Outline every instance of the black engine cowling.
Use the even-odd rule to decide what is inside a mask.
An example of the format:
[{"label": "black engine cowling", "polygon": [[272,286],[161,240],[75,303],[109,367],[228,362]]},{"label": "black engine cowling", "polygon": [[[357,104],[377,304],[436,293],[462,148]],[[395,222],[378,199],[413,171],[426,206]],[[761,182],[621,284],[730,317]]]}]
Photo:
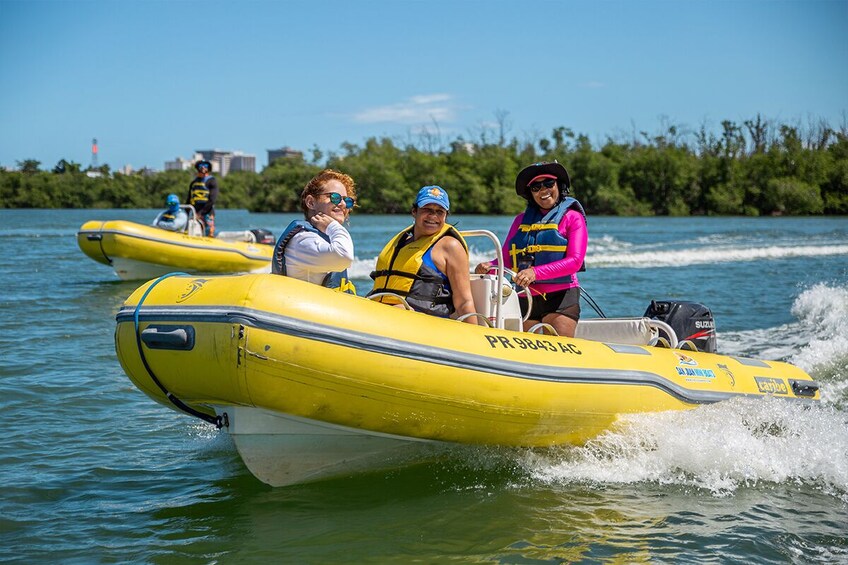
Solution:
[{"label": "black engine cowling", "polygon": [[257,228],[249,230],[253,233],[257,243],[261,244],[274,245],[276,241],[272,232],[268,230],[260,228]]},{"label": "black engine cowling", "polygon": [[652,301],[643,316],[662,321],[668,324],[675,332],[679,341],[689,340],[694,343],[699,351],[716,353],[716,335],[714,318],[709,308],[699,303],[680,301]]}]

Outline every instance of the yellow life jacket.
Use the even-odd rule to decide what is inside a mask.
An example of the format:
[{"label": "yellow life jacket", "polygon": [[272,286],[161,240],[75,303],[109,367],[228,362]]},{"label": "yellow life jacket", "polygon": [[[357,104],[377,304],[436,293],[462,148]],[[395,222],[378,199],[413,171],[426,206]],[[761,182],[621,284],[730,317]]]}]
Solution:
[{"label": "yellow life jacket", "polygon": [[[460,241],[467,252],[468,247],[464,239],[453,226],[446,224],[437,233],[412,241],[412,226],[393,237],[378,256],[376,270],[371,273],[371,278],[375,280],[374,287],[368,295],[383,292],[392,292],[405,298],[410,306],[418,311],[446,318],[454,311],[450,286],[446,276],[424,257],[442,237],[449,236],[454,237]],[[400,302],[396,297],[385,296],[376,299],[387,304],[396,304]]]}]

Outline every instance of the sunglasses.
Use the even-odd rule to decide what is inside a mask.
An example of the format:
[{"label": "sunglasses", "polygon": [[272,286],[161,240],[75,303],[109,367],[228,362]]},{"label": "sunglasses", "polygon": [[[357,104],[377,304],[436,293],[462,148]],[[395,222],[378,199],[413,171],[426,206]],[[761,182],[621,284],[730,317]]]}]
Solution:
[{"label": "sunglasses", "polygon": [[540,190],[544,188],[548,189],[554,187],[556,183],[556,179],[545,179],[547,180],[540,181],[532,184],[528,186],[531,192],[536,193],[540,191]]},{"label": "sunglasses", "polygon": [[329,193],[322,193],[322,195],[326,195],[329,197],[329,201],[334,205],[339,205],[343,200],[347,209],[352,209],[356,202],[354,198],[350,197],[342,197],[339,193],[335,192]]}]

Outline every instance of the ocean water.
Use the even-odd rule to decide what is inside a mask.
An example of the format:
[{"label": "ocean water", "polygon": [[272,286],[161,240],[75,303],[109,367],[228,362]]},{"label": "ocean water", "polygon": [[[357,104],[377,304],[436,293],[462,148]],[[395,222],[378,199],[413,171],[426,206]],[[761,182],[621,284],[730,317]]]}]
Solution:
[{"label": "ocean water", "polygon": [[[0,561],[27,563],[445,563],[848,563],[848,218],[589,218],[589,256],[580,282],[608,316],[641,315],[652,299],[683,299],[706,303],[716,317],[719,351],[794,362],[822,384],[823,401],[812,409],[778,400],[726,402],[689,411],[631,416],[585,446],[547,450],[461,449],[441,459],[397,470],[285,488],[270,488],[249,475],[227,436],[204,423],[159,406],[132,386],[115,358],[113,335],[117,308],[140,282],[120,282],[109,268],[91,261],[76,247],[75,232],[88,219],[125,219],[149,223],[155,210],[0,210],[0,408],[5,424],[0,445]],[[351,227],[358,258],[351,271],[361,295],[371,289],[368,274],[383,243],[411,221],[408,216],[353,216]],[[269,228],[277,234],[295,216],[222,210],[217,220],[221,229]],[[490,229],[503,238],[512,218],[451,216],[460,229]],[[472,263],[490,257],[488,241],[473,239]],[[596,315],[584,304],[584,317]]]}]

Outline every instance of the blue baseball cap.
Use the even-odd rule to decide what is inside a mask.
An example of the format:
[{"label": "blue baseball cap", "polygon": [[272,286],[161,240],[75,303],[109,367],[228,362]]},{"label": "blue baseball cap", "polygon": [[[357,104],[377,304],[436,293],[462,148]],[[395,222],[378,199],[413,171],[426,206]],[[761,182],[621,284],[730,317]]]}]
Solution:
[{"label": "blue baseball cap", "polygon": [[179,206],[180,202],[180,201],[176,194],[169,194],[167,197],[166,202],[169,207]]},{"label": "blue baseball cap", "polygon": [[423,186],[419,191],[415,202],[415,206],[420,207],[430,203],[434,203],[449,211],[450,205],[448,194],[443,188],[435,185]]}]

